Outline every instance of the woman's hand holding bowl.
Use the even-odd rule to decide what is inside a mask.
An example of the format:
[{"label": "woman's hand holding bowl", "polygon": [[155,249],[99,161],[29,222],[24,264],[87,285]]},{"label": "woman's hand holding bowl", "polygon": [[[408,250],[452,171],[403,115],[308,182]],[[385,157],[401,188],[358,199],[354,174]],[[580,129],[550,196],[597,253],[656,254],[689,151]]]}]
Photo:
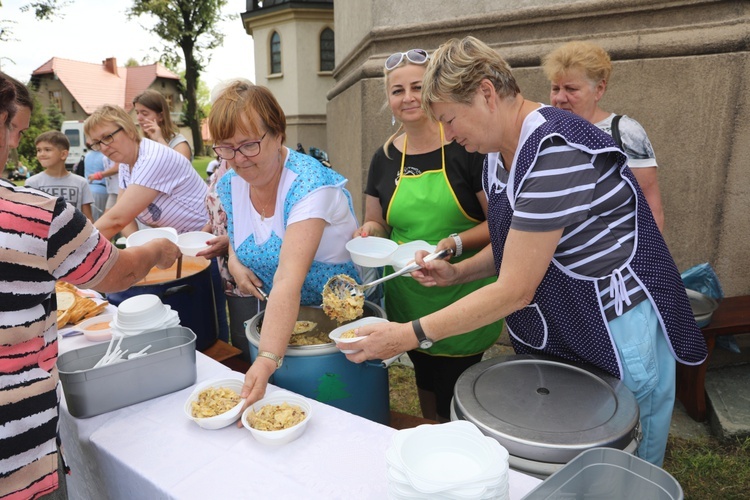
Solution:
[{"label": "woman's hand holding bowl", "polygon": [[[269,359],[257,356],[250,368],[246,373],[244,382],[240,396],[244,401],[240,413],[244,412],[246,408],[264,397],[269,379],[276,369],[276,363]],[[240,418],[237,427],[243,426]]]},{"label": "woman's hand holding bowl", "polygon": [[420,249],[415,254],[415,262],[421,266],[421,269],[412,272],[410,275],[422,285],[427,287],[438,286],[448,286],[458,283],[458,279],[459,273],[456,266],[443,259],[437,259],[430,261],[424,261],[424,257],[431,253]]},{"label": "woman's hand holding bowl", "polygon": [[196,256],[202,257],[210,260],[215,257],[226,256],[228,252],[229,237],[226,235],[215,237],[207,240],[208,248],[197,253]]},{"label": "woman's hand holding bowl", "polygon": [[347,360],[357,363],[372,359],[379,359],[384,360],[419,347],[418,342],[410,323],[403,324],[392,322],[365,325],[357,328],[356,335],[364,338],[356,342],[356,347],[363,350],[350,354],[346,354]]}]

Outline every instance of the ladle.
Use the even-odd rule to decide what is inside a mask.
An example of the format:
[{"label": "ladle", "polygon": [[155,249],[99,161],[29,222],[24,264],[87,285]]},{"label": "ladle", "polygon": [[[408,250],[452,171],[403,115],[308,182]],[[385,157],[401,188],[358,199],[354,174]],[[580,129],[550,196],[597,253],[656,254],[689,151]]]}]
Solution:
[{"label": "ladle", "polygon": [[[359,285],[350,277],[342,274],[331,277],[324,286],[324,295],[329,290],[342,300],[346,299],[349,296],[364,295],[365,290],[396,277],[412,272],[422,268],[415,261],[388,275],[370,282]],[[447,248],[440,251],[432,253],[424,257],[424,261],[427,262],[437,259],[443,259],[453,254],[453,249]]]}]

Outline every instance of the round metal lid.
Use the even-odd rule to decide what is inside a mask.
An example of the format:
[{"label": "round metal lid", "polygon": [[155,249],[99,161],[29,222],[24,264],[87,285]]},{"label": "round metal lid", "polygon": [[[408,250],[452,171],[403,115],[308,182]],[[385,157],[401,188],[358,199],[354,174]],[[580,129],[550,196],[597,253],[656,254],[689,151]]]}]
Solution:
[{"label": "round metal lid", "polygon": [[487,435],[496,439],[514,456],[542,462],[566,463],[583,451],[595,447],[610,447],[623,449],[635,438],[639,417],[638,405],[632,393],[620,380],[593,368],[575,365],[558,360],[537,356],[517,355],[499,357],[478,363],[464,372],[457,381],[453,404],[456,417],[473,422]]}]

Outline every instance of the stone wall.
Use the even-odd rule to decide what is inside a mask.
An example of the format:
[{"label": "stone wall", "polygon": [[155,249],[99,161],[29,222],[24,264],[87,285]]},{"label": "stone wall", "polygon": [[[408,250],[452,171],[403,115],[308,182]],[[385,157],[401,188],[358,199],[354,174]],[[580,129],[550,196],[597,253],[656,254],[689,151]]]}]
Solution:
[{"label": "stone wall", "polygon": [[350,185],[360,217],[364,210],[363,192],[371,155],[393,131],[386,108],[382,76],[382,62],[391,53],[417,47],[432,50],[448,38],[474,35],[494,47],[511,64],[525,97],[547,104],[549,86],[539,66],[541,57],[557,46],[574,39],[588,39],[608,49],[615,65],[607,94],[601,104],[604,109],[634,117],[645,127],[656,151],[666,218],[665,237],[680,270],[709,261],[719,274],[726,296],[750,293],[750,145],[750,2],[709,0],[588,0],[567,2],[554,0],[447,2],[432,0],[392,0],[371,2],[336,2],[335,11],[337,65],[334,74],[336,84],[328,94],[328,152],[335,167],[350,179]]}]

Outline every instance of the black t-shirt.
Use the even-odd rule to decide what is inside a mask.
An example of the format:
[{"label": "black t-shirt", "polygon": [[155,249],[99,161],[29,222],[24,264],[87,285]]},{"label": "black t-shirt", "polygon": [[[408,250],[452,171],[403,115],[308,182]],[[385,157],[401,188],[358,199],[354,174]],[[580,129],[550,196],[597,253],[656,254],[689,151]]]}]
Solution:
[{"label": "black t-shirt", "polygon": [[[482,169],[486,154],[470,153],[454,142],[444,146],[447,178],[463,209],[470,216],[481,221],[485,220],[484,213],[476,194],[482,191]],[[379,198],[385,219],[388,207],[394,192],[401,166],[402,153],[391,143],[389,149],[390,160],[385,154],[382,147],[378,148],[371,160],[365,194]],[[404,175],[418,175],[429,170],[439,170],[442,166],[441,149],[429,153],[405,156]]]}]

